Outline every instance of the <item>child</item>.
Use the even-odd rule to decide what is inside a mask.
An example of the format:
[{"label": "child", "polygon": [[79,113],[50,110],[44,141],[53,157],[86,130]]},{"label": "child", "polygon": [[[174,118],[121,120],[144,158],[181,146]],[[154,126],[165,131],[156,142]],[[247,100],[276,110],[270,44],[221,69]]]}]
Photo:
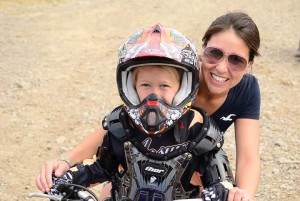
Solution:
[{"label": "child", "polygon": [[172,29],[165,28],[159,24],[143,30],[129,38],[119,50],[119,63],[117,69],[117,82],[120,96],[124,104],[116,108],[103,119],[103,127],[107,131],[101,147],[98,152],[98,159],[92,165],[79,165],[74,169],[65,173],[61,178],[55,178],[54,186],[51,190],[51,194],[58,194],[57,187],[59,183],[73,183],[86,186],[107,181],[112,181],[111,200],[173,200],[199,197],[202,184],[206,188],[202,196],[208,199],[226,200],[228,190],[218,182],[226,180],[232,182],[232,174],[225,154],[219,151],[223,143],[222,134],[214,123],[203,110],[191,107],[196,95],[199,83],[198,55],[192,43],[183,35]]}]

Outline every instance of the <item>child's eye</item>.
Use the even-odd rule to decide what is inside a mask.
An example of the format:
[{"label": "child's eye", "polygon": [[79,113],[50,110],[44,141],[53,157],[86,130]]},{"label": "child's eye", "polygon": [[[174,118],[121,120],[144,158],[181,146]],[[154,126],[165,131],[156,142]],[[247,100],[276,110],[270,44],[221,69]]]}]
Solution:
[{"label": "child's eye", "polygon": [[144,83],[143,83],[139,86],[145,87],[149,87],[151,85]]},{"label": "child's eye", "polygon": [[166,88],[170,87],[170,86],[166,84],[162,84],[161,87]]}]

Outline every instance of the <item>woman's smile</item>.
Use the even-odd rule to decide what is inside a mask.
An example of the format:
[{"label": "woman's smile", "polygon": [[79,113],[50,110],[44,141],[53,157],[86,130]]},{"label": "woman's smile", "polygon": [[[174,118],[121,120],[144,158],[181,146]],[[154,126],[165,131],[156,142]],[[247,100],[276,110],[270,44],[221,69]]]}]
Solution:
[{"label": "woman's smile", "polygon": [[217,75],[213,73],[211,73],[211,76],[213,80],[218,82],[223,83],[227,81],[228,80],[230,79],[228,78],[222,77]]}]

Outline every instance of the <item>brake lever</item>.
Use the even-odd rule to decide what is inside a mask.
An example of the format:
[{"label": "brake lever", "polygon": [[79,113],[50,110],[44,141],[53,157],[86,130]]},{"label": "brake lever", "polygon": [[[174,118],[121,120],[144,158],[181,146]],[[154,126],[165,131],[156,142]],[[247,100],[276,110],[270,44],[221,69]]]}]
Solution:
[{"label": "brake lever", "polygon": [[56,201],[61,201],[63,197],[64,196],[58,195],[52,195],[41,193],[29,193],[29,197],[39,197],[46,198]]}]

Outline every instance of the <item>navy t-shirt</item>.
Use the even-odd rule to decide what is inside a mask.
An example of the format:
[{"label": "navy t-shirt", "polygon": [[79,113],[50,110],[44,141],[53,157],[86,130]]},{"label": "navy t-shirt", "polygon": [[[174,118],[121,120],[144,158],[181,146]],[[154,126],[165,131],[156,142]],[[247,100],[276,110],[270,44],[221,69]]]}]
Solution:
[{"label": "navy t-shirt", "polygon": [[255,119],[259,119],[260,113],[260,91],[259,86],[257,80],[252,74],[247,74],[243,76],[243,77],[239,84],[238,84],[230,90],[227,97],[225,101],[218,110],[214,112],[211,116],[219,127],[222,132],[225,132],[236,119],[242,118]]}]

